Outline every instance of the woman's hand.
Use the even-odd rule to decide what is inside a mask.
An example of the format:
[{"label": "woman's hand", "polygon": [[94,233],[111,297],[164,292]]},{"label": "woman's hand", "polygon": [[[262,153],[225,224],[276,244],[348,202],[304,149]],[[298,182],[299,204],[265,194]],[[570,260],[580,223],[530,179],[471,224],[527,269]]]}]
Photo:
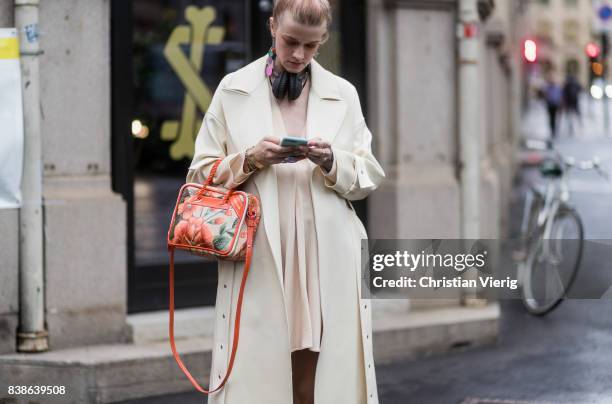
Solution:
[{"label": "woman's hand", "polygon": [[334,156],[331,147],[330,143],[320,138],[314,138],[309,141],[307,146],[308,150],[306,155],[312,162],[321,167],[327,172],[328,172],[332,169]]},{"label": "woman's hand", "polygon": [[268,136],[261,140],[252,148],[247,153],[247,158],[250,157],[259,163],[265,166],[289,162],[287,159],[291,157],[291,162],[299,161],[306,158],[307,147],[286,147],[280,146],[281,139],[276,137]]}]

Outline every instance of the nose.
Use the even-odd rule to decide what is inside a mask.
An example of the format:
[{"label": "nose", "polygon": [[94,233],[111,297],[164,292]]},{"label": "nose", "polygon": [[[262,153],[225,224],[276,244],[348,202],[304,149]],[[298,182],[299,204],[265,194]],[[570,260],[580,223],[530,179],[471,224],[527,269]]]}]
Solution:
[{"label": "nose", "polygon": [[300,46],[298,47],[297,47],[293,54],[294,59],[295,59],[301,62],[303,60],[304,56],[304,51],[302,47]]}]

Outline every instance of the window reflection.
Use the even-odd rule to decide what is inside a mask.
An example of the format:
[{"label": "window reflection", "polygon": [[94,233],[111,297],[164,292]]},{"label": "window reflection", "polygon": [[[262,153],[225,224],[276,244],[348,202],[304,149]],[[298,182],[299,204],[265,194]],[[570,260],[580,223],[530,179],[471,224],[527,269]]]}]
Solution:
[{"label": "window reflection", "polygon": [[[135,263],[137,267],[157,265],[167,262],[166,233],[178,190],[183,183],[193,152],[194,140],[211,97],[221,79],[228,73],[238,69],[247,63],[247,45],[245,0],[194,1],[190,0],[133,0],[133,11],[134,115],[132,119],[135,173],[134,179],[135,243]],[[176,261],[186,261],[197,258],[182,254]]]}]

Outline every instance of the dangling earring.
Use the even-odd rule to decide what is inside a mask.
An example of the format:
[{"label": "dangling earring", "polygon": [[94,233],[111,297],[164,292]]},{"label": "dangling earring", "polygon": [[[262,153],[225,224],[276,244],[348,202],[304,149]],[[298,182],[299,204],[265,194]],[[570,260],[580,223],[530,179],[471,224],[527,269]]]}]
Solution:
[{"label": "dangling earring", "polygon": [[268,52],[268,57],[266,63],[266,67],[265,72],[267,77],[271,77],[273,72],[274,62],[276,58],[275,39],[273,36],[272,41],[272,45]]}]

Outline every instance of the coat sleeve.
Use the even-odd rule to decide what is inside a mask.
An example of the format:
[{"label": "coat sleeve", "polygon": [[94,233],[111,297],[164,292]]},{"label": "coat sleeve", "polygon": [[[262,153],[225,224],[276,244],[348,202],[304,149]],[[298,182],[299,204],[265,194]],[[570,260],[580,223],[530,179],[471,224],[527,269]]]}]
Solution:
[{"label": "coat sleeve", "polygon": [[358,200],[366,197],[377,188],[385,177],[384,171],[379,163],[372,153],[371,147],[372,135],[365,122],[356,89],[352,85],[351,108],[355,108],[352,114],[356,117],[353,121],[353,141],[351,150],[344,150],[332,146],[334,157],[334,165],[328,174],[321,169],[325,179],[325,185],[335,191],[341,196],[349,200]]},{"label": "coat sleeve", "polygon": [[245,150],[229,154],[227,152],[227,140],[228,136],[224,116],[218,94],[221,90],[224,81],[222,81],[205,115],[195,142],[195,153],[186,178],[186,182],[194,182],[203,183],[207,178],[214,162],[219,159],[223,159],[213,179],[213,184],[229,189],[234,189],[243,183],[251,176],[252,172],[247,173],[243,169]]}]

